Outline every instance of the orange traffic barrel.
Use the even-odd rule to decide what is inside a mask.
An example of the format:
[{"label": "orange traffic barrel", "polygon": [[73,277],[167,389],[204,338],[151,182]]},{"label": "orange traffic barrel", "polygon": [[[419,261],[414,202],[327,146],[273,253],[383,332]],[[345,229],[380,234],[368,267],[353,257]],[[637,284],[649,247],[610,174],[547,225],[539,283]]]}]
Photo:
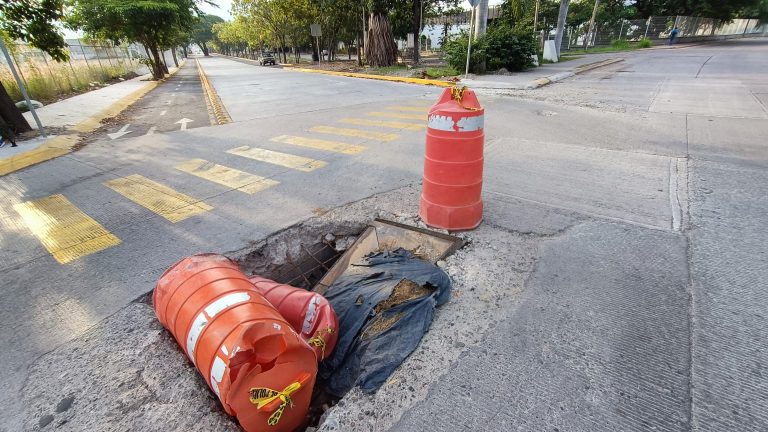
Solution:
[{"label": "orange traffic barrel", "polygon": [[329,302],[321,295],[311,291],[280,283],[255,275],[248,278],[258,290],[278,311],[292,326],[295,331],[314,349],[318,361],[325,359],[333,352],[338,336],[338,318]]},{"label": "orange traffic barrel", "polygon": [[166,271],[157,283],[153,295],[153,304],[158,319],[172,334],[222,403],[227,413],[235,416],[246,431],[291,431],[303,424],[308,409],[317,371],[317,364],[314,352],[270,303],[262,296],[234,262],[221,255],[207,254],[185,258]]},{"label": "orange traffic barrel", "polygon": [[428,115],[423,182],[419,215],[427,225],[448,230],[466,230],[476,228],[482,220],[483,204],[481,197],[483,178],[484,112],[474,92],[465,88],[447,88],[431,108]]}]

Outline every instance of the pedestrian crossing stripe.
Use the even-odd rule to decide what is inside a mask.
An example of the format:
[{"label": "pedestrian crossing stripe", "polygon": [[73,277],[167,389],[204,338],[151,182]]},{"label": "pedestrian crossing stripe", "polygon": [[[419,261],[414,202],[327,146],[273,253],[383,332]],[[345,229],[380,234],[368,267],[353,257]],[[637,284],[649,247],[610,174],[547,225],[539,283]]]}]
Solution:
[{"label": "pedestrian crossing stripe", "polygon": [[73,204],[63,195],[58,194],[43,198],[14,205],[14,209],[18,212],[26,225],[55,259],[62,265],[84,256],[89,255],[119,244],[122,241]]},{"label": "pedestrian crossing stripe", "polygon": [[203,159],[192,159],[175,166],[176,169],[218,184],[249,194],[253,194],[262,191],[280,183],[277,181],[213,163]]},{"label": "pedestrian crossing stripe", "polygon": [[311,138],[294,136],[281,135],[270,139],[274,142],[283,143],[305,147],[351,155],[354,154],[358,154],[366,150],[364,146],[355,145],[334,141]]},{"label": "pedestrian crossing stripe", "polygon": [[344,136],[357,137],[382,141],[394,141],[400,137],[396,134],[386,133],[347,128],[340,128],[329,126],[315,126],[310,129],[311,132]]},{"label": "pedestrian crossing stripe", "polygon": [[135,174],[127,177],[114,179],[103,184],[132,201],[174,223],[178,222],[213,209],[213,207],[196,198],[191,197],[148,179],[140,175]]},{"label": "pedestrian crossing stripe", "polygon": [[259,148],[246,146],[242,146],[234,149],[227,150],[227,153],[260,161],[305,172],[309,172],[319,168],[325,167],[327,163],[323,161]]},{"label": "pedestrian crossing stripe", "polygon": [[422,114],[412,114],[389,112],[370,112],[366,114],[369,116],[402,119],[416,119],[425,121],[427,118],[427,113],[425,112]]},{"label": "pedestrian crossing stripe", "polygon": [[367,119],[349,118],[344,118],[339,120],[340,123],[368,126],[372,126],[410,130],[420,130],[426,127],[425,125],[421,124],[404,122],[394,121],[388,121]]},{"label": "pedestrian crossing stripe", "polygon": [[429,107],[425,106],[387,106],[386,108],[387,110],[402,111],[409,111],[414,112],[427,113],[429,109]]}]

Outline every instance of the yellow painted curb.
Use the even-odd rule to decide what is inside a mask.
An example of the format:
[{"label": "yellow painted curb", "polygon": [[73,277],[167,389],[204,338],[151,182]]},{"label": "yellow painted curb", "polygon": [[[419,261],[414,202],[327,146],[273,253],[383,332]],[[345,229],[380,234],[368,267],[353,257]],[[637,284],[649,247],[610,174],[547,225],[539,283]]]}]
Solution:
[{"label": "yellow painted curb", "polygon": [[232,122],[231,118],[212,84],[211,84],[200,63],[199,60],[196,60],[197,67],[199,75],[205,95],[205,100],[209,110],[210,121],[212,125],[219,125]]},{"label": "yellow painted curb", "polygon": [[[114,117],[157,87],[163,81],[150,81],[143,87],[127,95],[96,114],[84,120],[72,127],[71,131],[77,133],[57,136],[51,138],[35,149],[15,155],[6,159],[0,160],[0,176],[6,175],[30,166],[70,153],[79,142],[81,137],[79,134],[91,132],[99,128],[104,119]],[[185,58],[177,68],[167,76],[172,76],[184,66],[186,60]]]},{"label": "yellow painted curb", "polygon": [[316,73],[330,75],[367,79],[414,84],[421,85],[426,85],[444,87],[453,87],[455,83],[446,81],[427,79],[403,77],[397,77],[391,76],[356,73],[348,72],[342,72],[303,68],[291,67],[285,67],[285,69],[295,71],[309,73]]}]

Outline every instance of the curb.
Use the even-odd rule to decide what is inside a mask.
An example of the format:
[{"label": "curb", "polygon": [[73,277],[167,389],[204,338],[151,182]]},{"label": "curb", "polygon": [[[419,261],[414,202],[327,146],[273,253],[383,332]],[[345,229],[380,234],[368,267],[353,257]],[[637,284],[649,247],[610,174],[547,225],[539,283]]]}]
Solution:
[{"label": "curb", "polygon": [[446,81],[427,79],[389,76],[346,72],[342,72],[322,70],[291,67],[284,64],[284,69],[294,71],[308,73],[314,73],[355,78],[367,79],[420,85],[444,87],[453,87],[455,83]]},{"label": "curb", "polygon": [[[161,81],[150,81],[143,87],[121,98],[96,114],[82,121],[71,128],[69,133],[63,135],[53,136],[36,148],[26,152],[20,153],[5,159],[0,160],[0,177],[20,170],[64,155],[72,152],[80,142],[82,134],[92,132],[101,126],[101,122],[105,119],[113,117],[120,113],[165,81],[165,79]],[[167,76],[170,77],[177,73],[186,62],[185,58],[176,69]]]},{"label": "curb", "polygon": [[610,59],[578,66],[572,71],[560,73],[537,79],[526,86],[525,89],[536,89],[564,79],[603,67],[624,61],[623,57],[622,58]]}]

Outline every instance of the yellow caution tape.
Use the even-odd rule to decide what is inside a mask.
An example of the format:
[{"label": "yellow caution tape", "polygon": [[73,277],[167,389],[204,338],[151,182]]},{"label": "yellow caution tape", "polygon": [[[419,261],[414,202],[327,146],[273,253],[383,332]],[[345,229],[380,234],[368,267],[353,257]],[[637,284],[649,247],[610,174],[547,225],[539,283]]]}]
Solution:
[{"label": "yellow caution tape", "polygon": [[281,391],[274,390],[269,388],[259,387],[251,388],[249,392],[250,396],[250,402],[256,405],[258,410],[276,400],[279,399],[281,403],[277,410],[269,417],[267,423],[271,426],[277,425],[287,405],[293,406],[290,395],[301,388],[301,384],[298,382],[294,382]]},{"label": "yellow caution tape", "polygon": [[334,329],[329,327],[318,331],[312,338],[308,340],[308,344],[314,346],[321,347],[321,358],[325,358],[325,350],[327,343],[325,339],[321,335],[324,333],[333,334]]},{"label": "yellow caution tape", "polygon": [[467,110],[474,111],[479,111],[480,108],[469,107],[462,104],[462,100],[465,92],[468,88],[465,86],[454,86],[451,91],[452,98],[458,102],[461,107]]}]

